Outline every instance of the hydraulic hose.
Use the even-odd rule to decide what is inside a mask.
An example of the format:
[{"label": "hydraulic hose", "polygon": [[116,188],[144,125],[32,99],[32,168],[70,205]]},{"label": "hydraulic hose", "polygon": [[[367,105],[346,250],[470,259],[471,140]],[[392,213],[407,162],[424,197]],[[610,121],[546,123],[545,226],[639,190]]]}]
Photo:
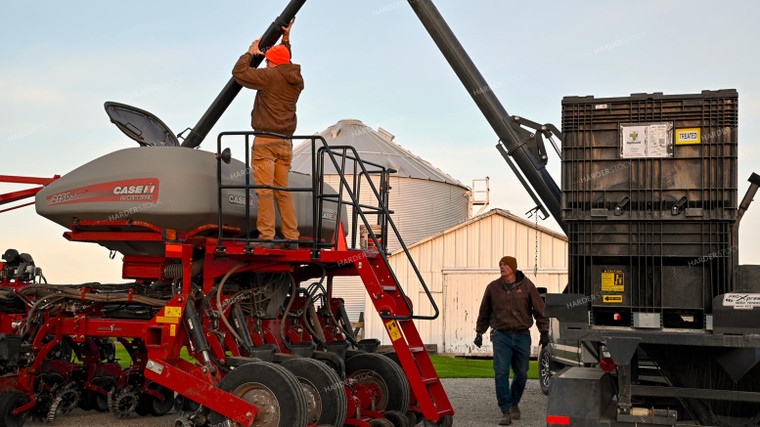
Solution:
[{"label": "hydraulic hose", "polygon": [[216,292],[216,308],[219,315],[225,325],[238,342],[243,343],[243,339],[239,336],[227,319],[222,309],[221,300],[221,296],[223,292],[224,285],[231,275],[247,264],[242,263],[235,266],[229,270],[221,280]]}]

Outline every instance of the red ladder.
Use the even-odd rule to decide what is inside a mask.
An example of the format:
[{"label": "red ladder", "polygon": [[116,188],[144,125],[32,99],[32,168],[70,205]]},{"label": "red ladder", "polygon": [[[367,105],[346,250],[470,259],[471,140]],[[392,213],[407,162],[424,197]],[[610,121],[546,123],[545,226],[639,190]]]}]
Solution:
[{"label": "red ladder", "polygon": [[[392,342],[400,363],[409,381],[410,387],[425,418],[437,422],[442,416],[454,416],[454,411],[411,316],[411,302],[402,293],[399,285],[382,257],[368,254],[368,257],[353,262],[378,312],[383,320],[386,330]],[[398,317],[410,317],[407,319],[398,319]]]}]

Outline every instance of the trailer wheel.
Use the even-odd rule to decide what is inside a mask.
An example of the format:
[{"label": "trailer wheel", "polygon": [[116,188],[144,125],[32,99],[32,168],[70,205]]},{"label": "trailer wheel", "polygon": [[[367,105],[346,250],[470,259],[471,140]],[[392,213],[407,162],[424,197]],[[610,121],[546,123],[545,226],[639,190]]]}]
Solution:
[{"label": "trailer wheel", "polygon": [[453,425],[453,417],[449,415],[448,415],[441,417],[437,422],[435,421],[425,420],[424,422],[424,426],[431,426],[452,427]]},{"label": "trailer wheel", "polygon": [[381,418],[377,418],[368,422],[369,426],[374,427],[393,427],[394,425],[392,422],[387,419]]},{"label": "trailer wheel", "polygon": [[411,393],[409,383],[403,369],[392,360],[380,354],[372,353],[361,353],[347,360],[346,365],[347,380],[359,385],[372,388],[375,395],[374,410],[395,410],[403,413],[407,411],[409,406]]},{"label": "trailer wheel", "polygon": [[[307,404],[306,397],[302,388],[296,377],[281,366],[267,362],[251,362],[238,367],[225,376],[220,383],[219,388],[253,404],[258,410],[252,426],[259,427],[299,427],[307,425]],[[239,426],[239,424],[216,412],[211,412],[211,425]]]},{"label": "trailer wheel", "polygon": [[539,365],[540,387],[543,394],[548,395],[549,391],[549,386],[551,382],[551,378],[555,369],[555,364],[552,360],[551,355],[551,351],[545,346],[543,346],[540,351],[538,361],[539,359]]},{"label": "trailer wheel", "polygon": [[309,423],[343,426],[347,413],[347,400],[344,383],[335,371],[324,363],[314,359],[304,358],[297,358],[284,361],[281,365],[296,376],[307,397],[308,417]]},{"label": "trailer wheel", "polygon": [[21,427],[27,419],[27,413],[13,415],[13,411],[17,408],[27,403],[28,399],[24,393],[16,390],[0,394],[0,421],[0,425],[8,427]]}]

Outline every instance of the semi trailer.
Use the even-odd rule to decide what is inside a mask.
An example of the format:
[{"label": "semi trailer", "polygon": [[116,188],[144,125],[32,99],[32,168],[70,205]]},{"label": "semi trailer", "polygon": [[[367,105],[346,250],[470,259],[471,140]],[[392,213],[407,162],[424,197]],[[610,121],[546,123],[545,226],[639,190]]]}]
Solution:
[{"label": "semi trailer", "polygon": [[[738,202],[738,93],[734,90],[717,90],[685,95],[641,94],[615,98],[565,97],[562,102],[562,127],[542,124],[506,112],[490,87],[430,0],[409,0],[411,6],[499,138],[497,148],[545,216],[551,214],[568,237],[568,284],[561,294],[546,294],[546,314],[553,318],[552,343],[541,352],[542,385],[549,394],[546,425],[610,426],[657,425],[759,425],[760,421],[760,279],[758,267],[738,265],[739,223],[760,184],[760,176],[752,174],[747,194]],[[561,160],[561,188],[546,170],[548,158],[547,141],[553,144]]]}]

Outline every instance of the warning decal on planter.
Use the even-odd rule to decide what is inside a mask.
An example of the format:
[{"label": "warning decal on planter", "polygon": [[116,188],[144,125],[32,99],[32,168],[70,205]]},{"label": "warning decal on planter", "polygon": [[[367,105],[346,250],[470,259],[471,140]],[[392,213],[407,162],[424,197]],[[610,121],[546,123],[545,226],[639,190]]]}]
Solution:
[{"label": "warning decal on planter", "polygon": [[386,327],[388,331],[390,337],[392,341],[396,341],[402,337],[395,320],[386,323]]}]

